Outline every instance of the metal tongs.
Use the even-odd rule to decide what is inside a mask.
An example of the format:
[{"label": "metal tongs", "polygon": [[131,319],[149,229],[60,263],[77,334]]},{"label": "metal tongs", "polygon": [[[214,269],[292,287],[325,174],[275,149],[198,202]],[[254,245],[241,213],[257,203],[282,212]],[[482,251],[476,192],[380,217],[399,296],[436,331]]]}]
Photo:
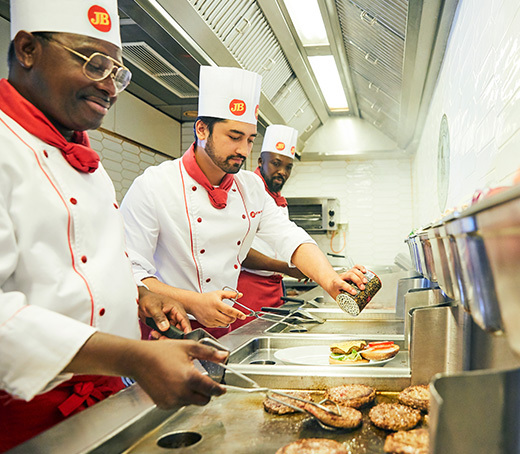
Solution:
[{"label": "metal tongs", "polygon": [[[341,411],[337,403],[329,399],[324,399],[318,403],[279,391],[264,387],[260,387],[255,381],[227,365],[220,363],[218,365],[224,369],[236,375],[251,385],[251,388],[229,385],[225,384],[223,385],[227,390],[250,393],[265,393],[266,397],[278,403],[289,407],[299,412],[306,413],[317,420],[317,421],[321,427],[327,430],[338,430],[338,427],[328,425],[323,422],[313,414],[304,408],[297,406],[285,401],[276,398],[275,396],[281,396],[308,404],[312,405],[334,416],[342,416]],[[333,411],[322,404],[329,402],[335,405],[337,411]]]},{"label": "metal tongs", "polygon": [[[262,317],[266,320],[271,321],[289,326],[300,331],[307,331],[306,328],[296,324],[285,321],[289,318],[304,323],[308,321],[299,317],[291,315],[281,315],[260,310],[261,311],[255,311],[248,307],[237,301],[236,296],[228,298],[230,301],[248,311],[250,312],[244,315],[247,317],[253,317],[258,318]],[[222,290],[229,290],[235,292],[238,297],[239,291],[229,286],[224,286]]]}]

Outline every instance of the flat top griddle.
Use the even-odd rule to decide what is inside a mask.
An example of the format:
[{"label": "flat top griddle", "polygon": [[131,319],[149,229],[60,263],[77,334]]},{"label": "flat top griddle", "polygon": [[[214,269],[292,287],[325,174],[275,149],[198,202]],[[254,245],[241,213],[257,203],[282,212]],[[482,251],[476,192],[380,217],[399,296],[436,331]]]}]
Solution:
[{"label": "flat top griddle", "polygon": [[[344,443],[352,454],[381,454],[386,436],[389,432],[376,428],[368,418],[369,407],[362,409],[363,421],[361,428],[351,431],[329,431],[324,429],[312,418],[305,414],[273,415],[264,411],[262,403],[264,395],[252,395],[236,392],[229,392],[225,395],[215,399],[205,407],[191,406],[183,409],[133,446],[124,454],[164,454],[169,452],[179,454],[197,453],[212,454],[236,454],[240,453],[255,454],[273,454],[281,447],[300,438],[329,438]],[[376,403],[387,402],[395,402],[397,393],[377,394]],[[183,436],[189,444],[200,437],[198,441],[190,446],[179,447],[175,446]],[[174,447],[162,447],[157,444],[161,440],[173,440]],[[322,397],[324,392],[311,391],[317,401]],[[193,435],[182,435],[189,433]]]}]

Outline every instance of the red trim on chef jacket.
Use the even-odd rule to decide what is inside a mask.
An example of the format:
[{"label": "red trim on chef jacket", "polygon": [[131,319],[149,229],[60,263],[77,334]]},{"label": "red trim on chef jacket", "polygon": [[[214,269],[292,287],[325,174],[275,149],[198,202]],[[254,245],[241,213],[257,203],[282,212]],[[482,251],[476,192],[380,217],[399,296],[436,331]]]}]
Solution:
[{"label": "red trim on chef jacket", "polygon": [[7,128],[10,132],[32,151],[38,165],[45,176],[58,195],[64,206],[67,212],[67,240],[69,249],[71,256],[71,265],[74,271],[84,282],[90,297],[91,307],[90,325],[93,326],[94,312],[94,298],[86,278],[79,272],[75,266],[75,259],[71,242],[71,214],[67,202],[58,189],[48,174],[44,169],[36,151],[28,144],[7,124],[0,117],[0,120]]},{"label": "red trim on chef jacket", "polygon": [[190,217],[189,212],[185,185],[183,173],[182,169],[183,165],[181,163],[182,160],[179,160],[179,170],[182,182],[183,194],[185,205],[186,214],[189,228],[190,236],[190,240],[191,250],[192,256],[196,270],[197,276],[197,282],[199,286],[199,292],[202,293],[202,287],[200,281],[200,274],[198,265],[197,261],[195,257],[194,249],[193,234],[191,226]]},{"label": "red trim on chef jacket", "polygon": [[47,393],[35,396],[32,400],[28,401],[17,399],[4,391],[0,390],[0,452],[4,452],[50,428],[68,417],[85,409],[119,391],[125,387],[120,377],[92,375],[77,375],[70,380],[59,385]]},{"label": "red trim on chef jacket", "polygon": [[[259,310],[263,307],[278,307],[282,305],[283,288],[281,283],[283,276],[278,274],[270,276],[263,276],[242,270],[239,276],[237,286],[237,290],[244,294],[238,301],[242,304],[250,308],[255,311]],[[238,320],[231,324],[232,331],[253,320],[253,317],[249,317],[244,320]],[[242,310],[239,306],[237,309]]]}]

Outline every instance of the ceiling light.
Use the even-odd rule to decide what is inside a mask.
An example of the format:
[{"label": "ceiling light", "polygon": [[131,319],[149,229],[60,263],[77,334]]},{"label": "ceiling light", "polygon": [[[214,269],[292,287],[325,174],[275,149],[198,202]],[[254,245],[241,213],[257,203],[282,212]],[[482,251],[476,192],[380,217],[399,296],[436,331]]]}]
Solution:
[{"label": "ceiling light", "polygon": [[332,55],[328,56],[309,56],[308,58],[317,80],[328,107],[332,110],[348,110],[348,104],[338,70]]},{"label": "ceiling light", "polygon": [[284,0],[293,24],[303,45],[305,46],[328,45],[329,43],[321,13],[318,5],[317,0]]}]

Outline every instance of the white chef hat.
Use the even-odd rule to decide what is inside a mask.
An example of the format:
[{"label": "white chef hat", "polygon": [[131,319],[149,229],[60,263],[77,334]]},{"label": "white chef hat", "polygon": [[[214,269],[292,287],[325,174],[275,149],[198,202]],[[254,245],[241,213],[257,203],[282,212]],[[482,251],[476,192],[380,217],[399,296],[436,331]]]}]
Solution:
[{"label": "white chef hat", "polygon": [[117,0],[68,0],[64,1],[52,0],[10,0],[11,40],[21,30],[32,32],[62,32],[79,34],[107,41],[121,48],[121,42]]},{"label": "white chef hat", "polygon": [[198,116],[206,116],[239,121],[256,125],[257,121],[261,87],[261,76],[253,72],[237,68],[225,67],[201,66],[200,71],[199,93]]},{"label": "white chef hat", "polygon": [[296,146],[298,134],[297,130],[291,127],[283,125],[269,125],[266,129],[262,145],[261,152],[271,152],[286,156],[290,158],[294,158],[296,150]]}]

